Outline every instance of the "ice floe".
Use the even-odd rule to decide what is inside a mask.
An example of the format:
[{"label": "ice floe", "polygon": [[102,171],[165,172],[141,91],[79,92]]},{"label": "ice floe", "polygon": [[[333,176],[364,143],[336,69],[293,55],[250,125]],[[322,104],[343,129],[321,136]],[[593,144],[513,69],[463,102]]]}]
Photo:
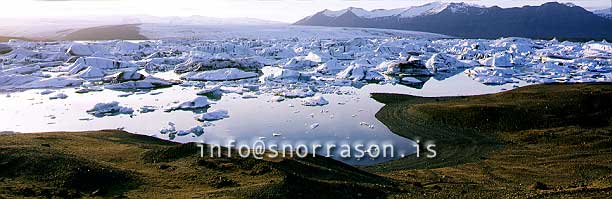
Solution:
[{"label": "ice floe", "polygon": [[178,110],[190,110],[201,109],[209,107],[209,106],[213,103],[209,102],[208,98],[204,96],[199,96],[201,97],[196,97],[195,99],[181,103],[175,106],[170,107],[167,109],[165,110],[168,112]]},{"label": "ice floe", "polygon": [[302,101],[302,105],[307,106],[323,106],[329,104],[329,103],[324,97],[320,96],[316,96],[312,97],[304,98]]},{"label": "ice floe", "polygon": [[223,119],[229,117],[228,111],[223,109],[217,109],[219,110],[215,110],[209,111],[196,118],[197,120],[202,121],[214,121]]},{"label": "ice floe", "polygon": [[257,77],[259,74],[252,72],[246,72],[236,68],[226,68],[222,69],[208,71],[198,72],[189,72],[182,75],[181,76],[182,79],[193,81],[221,81],[236,80]]},{"label": "ice floe", "polygon": [[100,103],[96,104],[93,108],[87,111],[88,113],[97,117],[101,117],[106,116],[121,114],[131,114],[135,111],[131,108],[122,106],[119,105],[119,102],[113,101],[114,102],[106,103]]}]

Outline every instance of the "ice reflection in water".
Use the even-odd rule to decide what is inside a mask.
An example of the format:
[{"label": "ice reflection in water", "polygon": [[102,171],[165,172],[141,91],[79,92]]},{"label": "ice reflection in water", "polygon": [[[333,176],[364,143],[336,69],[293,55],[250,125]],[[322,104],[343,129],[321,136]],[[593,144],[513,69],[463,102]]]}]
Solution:
[{"label": "ice reflection in water", "polygon": [[[198,142],[203,140],[208,143],[225,143],[230,139],[247,142],[265,137],[266,142],[313,143],[323,143],[330,142],[338,145],[346,142],[353,143],[392,143],[396,151],[395,158],[402,154],[414,153],[413,141],[394,134],[375,118],[375,114],[383,105],[370,98],[370,93],[380,92],[385,93],[399,93],[423,96],[441,96],[472,95],[497,92],[511,89],[516,85],[527,85],[523,82],[516,84],[508,84],[500,86],[487,86],[473,80],[461,72],[442,80],[431,79],[422,85],[421,90],[403,85],[379,84],[369,84],[360,88],[344,87],[340,89],[353,93],[348,95],[322,94],[330,103],[325,106],[307,107],[301,105],[301,99],[290,99],[280,102],[270,102],[271,94],[262,94],[253,99],[243,99],[239,94],[226,94],[212,105],[210,109],[227,109],[230,117],[219,121],[212,122],[213,126],[205,127],[205,135],[198,137],[191,135],[174,138],[179,142]],[[117,97],[127,92],[107,90],[82,94],[75,93],[76,89],[70,88],[57,90],[68,95],[68,99],[49,100],[49,95],[40,95],[41,90],[31,90],[3,94],[0,109],[0,131],[33,132],[101,130],[121,128],[133,133],[155,136],[168,140],[168,135],[159,134],[159,130],[172,122],[176,124],[176,128],[185,130],[202,124],[193,118],[199,114],[189,111],[164,112],[163,109],[176,103],[194,99],[199,88],[175,86],[174,87],[133,94],[126,97]],[[153,112],[97,118],[85,112],[97,103],[117,101],[123,106],[131,107],[137,110],[144,106],[152,106],[158,109]],[[377,163],[390,159],[362,160],[341,160],[351,164],[361,165]],[[320,124],[315,128],[310,127],[316,123]]]}]

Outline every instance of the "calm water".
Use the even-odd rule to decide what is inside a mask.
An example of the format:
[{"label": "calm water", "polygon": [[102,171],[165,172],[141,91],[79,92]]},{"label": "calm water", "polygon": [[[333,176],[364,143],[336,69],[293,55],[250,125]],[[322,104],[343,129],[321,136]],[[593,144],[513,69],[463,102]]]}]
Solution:
[{"label": "calm water", "polygon": [[[387,143],[393,144],[397,158],[401,154],[410,154],[415,151],[412,140],[397,136],[375,118],[375,114],[383,105],[370,98],[370,94],[375,92],[408,94],[420,96],[445,96],[472,95],[498,92],[511,89],[515,86],[522,86],[526,83],[510,84],[499,86],[487,86],[473,80],[461,72],[444,80],[430,79],[419,89],[401,85],[387,85],[369,84],[361,88],[343,87],[342,90],[353,93],[349,95],[322,94],[330,102],[327,106],[307,107],[301,105],[301,99],[290,99],[280,102],[270,102],[271,94],[263,94],[253,99],[243,99],[239,94],[226,94],[212,105],[210,109],[226,109],[229,113],[229,118],[213,122],[213,126],[205,127],[205,134],[199,137],[191,135],[174,138],[179,142],[203,142],[223,145],[230,139],[245,142],[264,138],[266,142],[311,143]],[[75,93],[76,89],[70,88],[57,90],[68,95],[68,99],[49,100],[49,95],[38,94],[43,90],[31,90],[2,94],[0,109],[0,131],[28,132],[78,131],[122,128],[129,132],[169,139],[167,135],[161,135],[158,131],[170,122],[176,123],[176,129],[188,129],[201,123],[193,118],[199,114],[189,111],[176,111],[168,113],[162,110],[176,103],[194,99],[199,88],[175,86],[170,88],[160,89],[145,93],[138,93],[125,97],[117,97],[127,92],[107,90],[82,94]],[[136,111],[134,115],[121,115],[98,118],[88,114],[86,110],[91,109],[96,103],[118,101],[123,106],[131,107]],[[360,160],[335,158],[348,163],[358,165],[371,164],[389,160],[389,158],[369,159]],[[151,113],[140,113],[136,110],[145,105],[159,108]],[[310,127],[315,123],[320,124],[315,129]]]}]

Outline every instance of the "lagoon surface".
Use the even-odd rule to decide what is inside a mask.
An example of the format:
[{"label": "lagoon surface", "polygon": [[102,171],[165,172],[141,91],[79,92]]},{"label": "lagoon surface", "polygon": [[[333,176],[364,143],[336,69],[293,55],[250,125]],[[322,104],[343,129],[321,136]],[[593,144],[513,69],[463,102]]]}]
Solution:
[{"label": "lagoon surface", "polygon": [[[108,129],[123,129],[132,133],[148,135],[180,142],[201,142],[224,145],[230,140],[249,143],[257,139],[264,139],[268,142],[308,143],[389,143],[393,145],[396,152],[395,158],[402,154],[408,155],[415,152],[412,140],[394,134],[375,118],[375,113],[384,105],[370,98],[370,93],[397,93],[421,96],[451,96],[474,95],[499,92],[528,84],[523,82],[494,86],[488,86],[475,81],[462,72],[442,80],[437,80],[432,77],[419,88],[415,88],[400,84],[367,84],[360,88],[350,87],[340,87],[341,94],[321,94],[330,103],[325,106],[303,106],[299,98],[289,99],[279,102],[270,100],[272,95],[268,93],[262,93],[246,99],[235,93],[224,93],[222,97],[214,102],[209,109],[226,109],[230,118],[212,122],[204,128],[204,134],[200,136],[194,135],[171,137],[160,133],[160,129],[167,127],[169,122],[174,123],[177,129],[186,129],[203,123],[194,119],[200,113],[191,111],[181,111],[165,112],[163,107],[168,107],[180,102],[193,99],[200,88],[179,85],[143,92],[129,92],[109,90],[79,94],[75,88],[64,88],[54,92],[69,95],[66,99],[49,100],[49,95],[39,94],[45,90],[36,89],[7,93],[3,93],[0,120],[0,130],[24,133],[62,131],[82,131]],[[97,103],[116,101],[123,106],[130,107],[136,110],[135,114],[98,117],[86,113]],[[381,158],[374,160],[342,160],[350,164],[365,165],[386,161],[390,158]],[[137,110],[144,106],[150,106],[157,110],[143,114]]]}]

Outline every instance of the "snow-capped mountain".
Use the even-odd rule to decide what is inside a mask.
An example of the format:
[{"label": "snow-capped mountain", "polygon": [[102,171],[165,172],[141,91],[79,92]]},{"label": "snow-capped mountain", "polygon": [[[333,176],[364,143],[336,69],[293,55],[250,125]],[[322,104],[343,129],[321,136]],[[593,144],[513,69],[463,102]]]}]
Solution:
[{"label": "snow-capped mountain", "polygon": [[487,7],[463,3],[446,3],[436,2],[419,6],[386,10],[380,9],[370,11],[360,8],[349,8],[337,11],[325,10],[303,19],[294,24],[299,25],[380,28],[422,31],[462,37],[479,38],[493,38],[515,36],[521,37],[542,38],[597,39],[612,39],[612,21],[602,17],[573,4],[564,4],[553,2],[543,4],[539,6],[528,6],[512,8],[501,8],[497,6]]},{"label": "snow-capped mountain", "polygon": [[596,10],[592,12],[597,15],[608,19],[612,19],[612,8],[608,8],[606,9]]},{"label": "snow-capped mountain", "polygon": [[350,7],[346,9],[335,11],[328,10],[324,10],[321,14],[330,17],[337,17],[342,15],[348,12],[351,12],[357,16],[363,18],[393,17],[407,18],[419,16],[423,16],[436,14],[442,11],[447,8],[449,8],[456,12],[461,12],[462,8],[473,7],[481,7],[477,5],[471,5],[464,3],[453,3],[435,2],[424,4],[425,5],[404,8],[390,9],[377,9],[369,11],[361,8]]}]

